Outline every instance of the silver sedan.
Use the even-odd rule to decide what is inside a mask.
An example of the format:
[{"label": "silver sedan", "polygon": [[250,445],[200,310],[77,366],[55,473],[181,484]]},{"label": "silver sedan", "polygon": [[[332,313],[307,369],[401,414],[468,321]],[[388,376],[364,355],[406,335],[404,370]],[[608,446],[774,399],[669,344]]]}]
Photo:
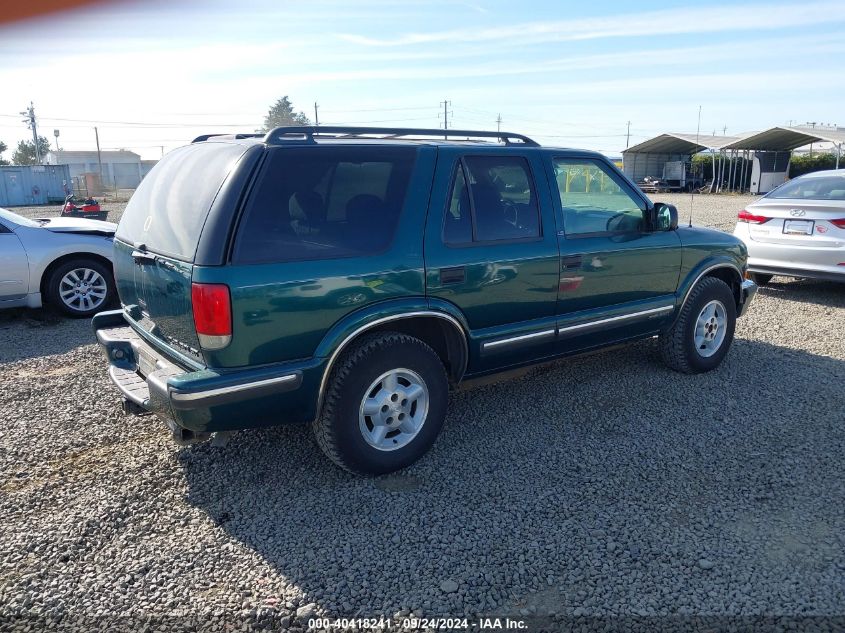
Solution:
[{"label": "silver sedan", "polygon": [[770,192],[740,212],[734,234],[743,240],[749,251],[748,267],[751,278],[759,285],[766,285],[774,275],[819,279],[845,282],[845,169],[811,173],[793,179]]},{"label": "silver sedan", "polygon": [[30,220],[0,207],[0,308],[15,307],[39,307],[44,303],[49,303],[70,316],[84,317],[92,315],[110,303],[116,296],[112,265],[112,242],[116,224],[83,218],[47,218]]}]

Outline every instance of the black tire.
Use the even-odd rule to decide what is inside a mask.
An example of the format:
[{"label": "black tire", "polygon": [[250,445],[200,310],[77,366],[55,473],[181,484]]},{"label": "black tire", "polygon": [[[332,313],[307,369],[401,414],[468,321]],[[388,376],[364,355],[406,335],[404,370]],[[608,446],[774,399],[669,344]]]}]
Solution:
[{"label": "black tire", "polygon": [[[448,382],[444,367],[437,354],[425,342],[410,336],[393,332],[366,335],[338,360],[330,377],[322,411],[312,426],[318,445],[333,462],[347,471],[358,474],[383,474],[404,468],[415,462],[429,450],[439,433],[445,417],[448,398]],[[419,430],[407,444],[392,450],[381,450],[369,444],[360,427],[359,413],[368,389],[385,373],[400,368],[410,370],[421,378],[428,393],[428,409]]]},{"label": "black tire", "polygon": [[754,273],[749,273],[749,277],[756,284],[761,287],[765,286],[769,284],[773,276],[772,274]]},{"label": "black tire", "polygon": [[[691,291],[687,301],[673,325],[658,338],[662,357],[667,366],[676,371],[689,374],[701,373],[715,369],[722,361],[729,350],[734,336],[736,320],[736,304],[732,289],[723,281],[714,277],[704,277]],[[725,309],[725,333],[721,344],[711,356],[704,356],[697,348],[695,341],[695,332],[696,322],[704,307],[712,301],[719,301]]]},{"label": "black tire", "polygon": [[[69,260],[61,264],[53,270],[46,284],[46,294],[44,301],[67,316],[78,318],[90,317],[99,312],[104,310],[113,303],[117,295],[112,269],[97,260],[81,257],[81,258]],[[64,277],[70,272],[79,269],[89,269],[98,273],[105,282],[105,296],[102,301],[86,308],[81,305],[79,309],[64,302],[60,294],[60,285]]]}]

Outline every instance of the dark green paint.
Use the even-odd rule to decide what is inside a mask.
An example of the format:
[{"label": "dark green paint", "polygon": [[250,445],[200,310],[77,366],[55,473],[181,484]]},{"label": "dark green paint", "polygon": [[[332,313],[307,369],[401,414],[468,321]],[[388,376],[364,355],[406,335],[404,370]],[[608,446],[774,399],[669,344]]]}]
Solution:
[{"label": "dark green paint", "polygon": [[[393,244],[386,252],[367,257],[276,264],[201,266],[160,257],[152,264],[137,265],[131,256],[132,246],[115,241],[115,268],[121,300],[128,308],[125,318],[172,360],[185,367],[186,374],[169,379],[169,388],[196,392],[300,371],[303,384],[295,391],[203,409],[178,411],[158,402],[159,414],[195,431],[223,430],[311,420],[317,415],[320,384],[339,345],[377,321],[425,311],[447,314],[459,322],[466,335],[469,354],[465,376],[478,376],[656,334],[673,320],[694,279],[710,265],[743,270],[747,254],[742,243],[729,234],[685,226],[672,231],[570,238],[563,233],[563,215],[552,174],[552,157],[588,158],[610,164],[597,154],[536,148],[443,145],[422,146]],[[441,228],[454,166],[462,155],[497,154],[525,156],[534,176],[542,225],[542,236],[535,240],[452,247],[442,243]],[[233,339],[228,348],[179,363],[200,347],[193,326],[190,296],[191,281],[228,284],[232,296]],[[500,348],[485,348],[484,343],[653,309],[672,304],[675,310],[641,319]],[[464,267],[465,279],[458,283],[442,283],[441,268]],[[617,174],[645,206],[651,203],[622,174]],[[578,265],[561,268],[561,258],[581,257]],[[109,326],[111,319],[95,320],[95,328]]]}]

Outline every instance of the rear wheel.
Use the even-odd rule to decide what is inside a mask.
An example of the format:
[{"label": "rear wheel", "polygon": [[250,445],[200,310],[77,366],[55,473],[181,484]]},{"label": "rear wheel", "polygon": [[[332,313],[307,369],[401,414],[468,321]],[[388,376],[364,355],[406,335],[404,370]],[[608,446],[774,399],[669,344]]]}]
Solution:
[{"label": "rear wheel", "polygon": [[674,324],[659,337],[660,349],[664,362],[673,370],[689,374],[705,372],[716,368],[721,363],[728,351],[733,339],[736,320],[736,306],[733,292],[724,281],[713,277],[705,277],[694,287]]},{"label": "rear wheel", "polygon": [[448,398],[448,383],[444,367],[436,353],[421,340],[400,333],[378,333],[364,338],[341,357],[331,375],[322,413],[312,426],[319,446],[329,458],[339,466],[353,473],[380,474],[404,468],[419,459],[433,444],[443,424]]},{"label": "rear wheel", "polygon": [[96,260],[81,258],[68,261],[58,266],[52,273],[46,287],[46,301],[67,315],[75,317],[89,317],[100,311],[110,304],[116,295],[115,285],[111,269]]},{"label": "rear wheel", "polygon": [[773,276],[772,274],[754,273],[749,273],[749,277],[753,282],[759,286],[765,286],[769,284]]}]

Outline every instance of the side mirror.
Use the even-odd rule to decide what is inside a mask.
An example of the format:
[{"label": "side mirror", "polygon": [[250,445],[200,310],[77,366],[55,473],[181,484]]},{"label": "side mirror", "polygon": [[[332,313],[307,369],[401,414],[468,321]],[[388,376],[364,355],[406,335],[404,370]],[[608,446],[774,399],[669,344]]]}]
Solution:
[{"label": "side mirror", "polygon": [[666,203],[658,202],[654,204],[653,213],[653,229],[656,231],[672,231],[678,228],[678,212],[676,206]]}]

